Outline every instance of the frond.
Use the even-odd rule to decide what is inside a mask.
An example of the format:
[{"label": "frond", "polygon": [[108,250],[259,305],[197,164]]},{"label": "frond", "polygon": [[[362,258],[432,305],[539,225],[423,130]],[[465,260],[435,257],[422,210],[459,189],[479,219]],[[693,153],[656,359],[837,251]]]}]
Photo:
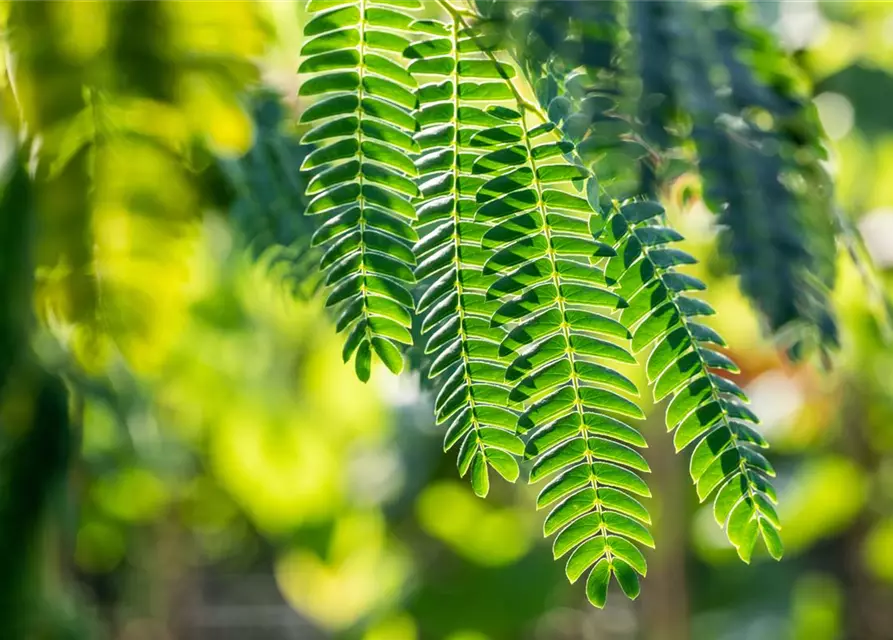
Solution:
[{"label": "frond", "polygon": [[448,23],[427,20],[422,23],[426,36],[405,49],[410,72],[419,79],[417,119],[421,128],[415,139],[421,152],[416,161],[420,184],[417,229],[421,238],[414,248],[418,261],[415,276],[427,286],[416,307],[426,339],[424,350],[433,357],[428,377],[445,379],[434,403],[437,423],[451,421],[444,438],[445,451],[457,446],[460,476],[471,472],[472,487],[478,496],[488,495],[490,466],[511,483],[517,479],[520,471],[515,457],[523,454],[524,444],[517,434],[517,414],[508,408],[509,388],[505,381],[506,358],[498,353],[505,329],[490,326],[490,319],[500,304],[486,295],[498,276],[483,269],[493,249],[483,240],[495,231],[493,221],[479,214],[483,206],[474,197],[487,179],[474,169],[509,151],[521,135],[520,113],[498,103],[514,97],[509,84],[515,69],[489,58],[479,48],[476,34],[456,15],[450,15]]},{"label": "frond", "polygon": [[514,386],[508,399],[524,407],[518,428],[530,432],[525,455],[534,459],[530,482],[552,478],[539,495],[538,508],[551,508],[543,529],[546,536],[557,534],[553,547],[555,558],[569,554],[565,573],[573,583],[589,570],[586,593],[593,604],[603,607],[612,575],[630,598],[639,593],[638,574],[645,576],[646,562],[637,544],[651,545],[648,510],[633,495],[649,495],[647,487],[636,473],[650,470],[637,448],[647,446],[640,433],[623,422],[623,418],[643,419],[641,409],[624,394],[636,394],[636,386],[616,369],[616,363],[631,364],[636,360],[619,342],[627,340],[630,333],[609,314],[627,303],[607,286],[602,270],[588,264],[591,257],[613,255],[612,248],[592,238],[601,221],[586,198],[578,194],[590,172],[567,159],[573,147],[541,111],[522,104],[519,95],[519,107],[527,113],[517,141],[507,149],[475,161],[473,172],[493,177],[478,190],[478,218],[494,223],[481,243],[495,251],[484,265],[484,273],[500,273],[487,295],[502,302],[491,318],[491,327],[510,327],[499,353],[514,356],[505,378]]},{"label": "frond", "polygon": [[691,446],[690,473],[701,502],[714,495],[713,514],[744,561],[749,561],[757,539],[762,538],[771,556],[781,558],[780,522],[774,506],[777,498],[770,479],[776,475],[772,466],[759,450],[769,446],[755,428],[759,418],[746,406],[748,396],[721,372],[738,373],[736,364],[716,348],[726,346],[721,336],[698,320],[715,312],[706,302],[689,295],[706,287],[700,280],[676,270],[680,266],[696,262],[692,256],[670,245],[683,238],[679,233],[655,221],[664,211],[654,202],[634,202],[619,208],[606,224],[604,240],[614,245],[617,255],[609,260],[605,278],[617,284],[619,293],[630,301],[621,314],[621,322],[632,330],[632,351],[639,352],[654,344],[645,366],[656,401],[671,397],[666,413],[667,428],[674,432],[674,444],[678,452]]},{"label": "frond", "polygon": [[239,158],[223,158],[220,162],[227,186],[232,193],[229,214],[233,224],[253,257],[265,261],[274,273],[283,273],[283,279],[297,295],[308,295],[316,291],[321,284],[317,267],[321,254],[319,247],[310,247],[316,218],[303,215],[305,205],[304,192],[306,185],[302,174],[293,170],[307,156],[306,149],[292,132],[285,129],[287,115],[277,96],[269,90],[262,90],[251,97],[251,113],[255,131],[254,144],[248,152]]},{"label": "frond", "polygon": [[[311,0],[301,72],[313,75],[302,84],[301,95],[322,97],[303,112],[304,142],[318,145],[301,166],[310,173],[307,213],[327,215],[313,239],[326,250],[321,262],[332,290],[327,304],[341,308],[338,330],[350,329],[344,360],[355,354],[358,376],[367,380],[373,350],[396,373],[404,364],[398,344],[410,344],[413,313],[418,318],[431,378],[442,382],[434,406],[437,423],[447,423],[444,449],[458,448],[458,467],[480,497],[489,492],[491,467],[510,482],[519,476],[518,455],[532,460],[530,482],[548,480],[536,504],[549,511],[543,533],[554,538],[554,557],[567,557],[566,574],[573,583],[587,573],[587,595],[593,604],[603,607],[612,577],[634,599],[647,566],[641,547],[653,546],[649,513],[639,499],[651,495],[640,474],[650,471],[640,452],[646,440],[626,421],[645,417],[633,400],[638,390],[621,370],[637,361],[633,354],[657,343],[647,365],[657,399],[672,395],[667,416],[678,450],[692,446],[691,472],[702,500],[714,495],[714,511],[742,558],[748,561],[759,536],[776,558],[781,554],[771,466],[757,450],[765,445],[742,390],[716,372],[736,366],[714,347],[723,340],[696,318],[713,312],[707,304],[685,294],[704,285],[674,268],[694,259],[669,245],[681,236],[653,221],[663,210],[653,202],[633,202],[605,216],[597,212],[612,189],[630,190],[658,160],[641,135],[675,117],[679,76],[660,77],[673,94],[654,122],[643,127],[629,103],[625,58],[630,40],[622,3],[584,4],[539,2],[515,14],[490,4],[490,21],[472,24],[474,11],[445,2],[446,20],[414,19],[417,0]],[[535,33],[514,43],[541,41],[516,62],[499,47],[499,19],[507,27]],[[663,15],[648,22],[650,33],[665,35],[660,44],[677,52],[679,31],[666,31]],[[600,185],[580,157],[609,178]],[[654,83],[663,68],[652,63],[649,76]]]},{"label": "frond", "polygon": [[355,355],[356,374],[365,382],[369,378],[373,351],[395,374],[404,368],[400,345],[412,345],[411,329],[413,298],[408,287],[416,281],[413,271],[416,261],[411,246],[419,239],[412,225],[417,218],[413,199],[419,194],[414,179],[418,172],[410,156],[419,150],[413,136],[418,128],[411,111],[417,106],[416,81],[398,55],[409,43],[406,34],[413,21],[406,11],[421,5],[415,0],[370,0],[350,1],[310,0],[307,11],[314,15],[304,27],[304,35],[310,37],[303,47],[299,73],[313,75],[302,83],[300,96],[324,96],[303,112],[300,122],[313,125],[303,136],[303,142],[317,145],[300,167],[313,174],[306,191],[311,198],[304,213],[308,215],[325,214],[326,219],[314,236],[313,243],[326,249],[319,266],[326,272],[326,283],[331,289],[325,305],[339,308],[336,330],[348,332],[343,352],[345,362]]},{"label": "frond", "polygon": [[[696,147],[706,202],[718,215],[744,294],[753,301],[773,332],[798,325],[812,328],[824,342],[836,344],[836,329],[825,292],[834,275],[834,237],[830,207],[831,183],[819,160],[823,157],[819,126],[811,108],[793,92],[793,79],[784,75],[785,56],[772,49],[765,35],[743,24],[742,6],[703,8],[683,4],[643,3],[636,8],[634,27],[640,30],[638,40],[644,43],[640,55],[648,91],[664,91],[692,118],[692,138]],[[742,60],[760,60],[759,68],[770,75],[763,79]],[[672,78],[672,87],[653,84],[656,78]],[[653,41],[663,42],[665,46],[650,46]]]}]

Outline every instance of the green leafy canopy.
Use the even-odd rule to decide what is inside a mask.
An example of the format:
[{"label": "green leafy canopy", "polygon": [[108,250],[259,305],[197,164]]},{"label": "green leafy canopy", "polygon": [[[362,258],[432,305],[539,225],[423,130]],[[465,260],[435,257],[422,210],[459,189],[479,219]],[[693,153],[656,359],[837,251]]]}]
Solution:
[{"label": "green leafy canopy", "polygon": [[[532,84],[522,68],[478,22],[476,11],[444,2],[440,19],[421,18],[419,0],[310,0],[302,54],[300,95],[316,99],[302,113],[303,142],[313,147],[300,165],[306,176],[307,214],[321,218],[311,244],[321,248],[327,305],[337,309],[336,330],[345,333],[343,359],[353,361],[359,379],[368,380],[375,358],[397,374],[404,368],[407,346],[422,348],[427,375],[439,385],[433,409],[438,423],[445,425],[444,449],[456,452],[458,469],[479,496],[488,495],[492,470],[512,483],[520,476],[520,462],[529,461],[529,482],[543,484],[536,507],[547,511],[543,526],[572,583],[587,574],[585,592],[594,606],[604,606],[612,577],[627,596],[636,598],[647,567],[643,547],[653,547],[649,512],[640,500],[652,495],[643,477],[650,469],[640,450],[648,445],[633,422],[644,418],[635,384],[621,372],[642,353],[656,402],[669,397],[665,419],[678,451],[690,450],[690,472],[701,501],[713,497],[713,513],[743,560],[749,561],[758,538],[774,558],[782,556],[772,466],[760,451],[767,446],[744,392],[722,373],[738,369],[718,348],[726,343],[699,318],[714,311],[695,295],[705,284],[678,269],[695,260],[672,245],[683,237],[665,224],[662,206],[649,200],[611,201],[566,135],[571,112]],[[582,130],[575,136],[585,146],[590,134]]]}]

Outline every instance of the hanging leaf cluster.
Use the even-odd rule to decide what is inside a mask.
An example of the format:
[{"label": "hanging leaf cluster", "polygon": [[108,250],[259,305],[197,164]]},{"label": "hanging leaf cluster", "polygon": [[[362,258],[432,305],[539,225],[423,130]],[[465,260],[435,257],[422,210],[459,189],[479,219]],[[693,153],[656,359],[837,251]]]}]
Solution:
[{"label": "hanging leaf cluster", "polygon": [[[456,455],[458,470],[479,496],[486,496],[494,474],[514,483],[524,463],[531,483],[542,483],[536,507],[547,511],[543,527],[572,582],[586,576],[586,595],[595,606],[603,607],[612,579],[633,599],[647,570],[643,549],[655,545],[649,530],[646,443],[634,422],[644,418],[636,386],[623,372],[642,356],[656,401],[669,398],[665,419],[678,451],[689,451],[691,476],[700,500],[712,499],[714,515],[743,560],[749,561],[759,539],[776,559],[782,552],[771,465],[761,452],[767,446],[744,392],[726,376],[738,368],[722,351],[725,341],[701,320],[714,310],[696,295],[705,285],[680,269],[695,259],[673,245],[683,238],[666,224],[661,205],[645,199],[616,200],[592,172],[592,150],[607,151],[602,130],[615,116],[596,117],[597,97],[582,90],[565,98],[575,82],[530,82],[532,65],[519,63],[470,6],[441,3],[441,18],[423,17],[419,0],[309,0],[299,94],[309,101],[299,120],[309,150],[300,167],[306,178],[307,214],[320,220],[311,244],[320,248],[327,302],[344,337],[343,357],[367,381],[377,360],[397,374],[405,368],[410,346],[424,352],[424,373],[436,384],[435,419],[444,429],[444,449]],[[612,67],[613,28],[589,35],[602,44],[572,48],[574,67],[591,63]],[[619,3],[608,3],[598,11],[610,16]]]}]

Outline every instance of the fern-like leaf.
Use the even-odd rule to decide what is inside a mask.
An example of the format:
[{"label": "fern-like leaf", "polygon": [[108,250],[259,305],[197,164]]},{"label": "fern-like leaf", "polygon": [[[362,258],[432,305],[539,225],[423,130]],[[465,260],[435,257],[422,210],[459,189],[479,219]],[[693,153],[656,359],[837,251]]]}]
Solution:
[{"label": "fern-like leaf", "polygon": [[739,372],[736,364],[719,350],[726,342],[713,330],[697,319],[715,313],[707,303],[688,294],[706,288],[700,280],[678,271],[676,267],[696,262],[692,256],[669,245],[683,238],[677,232],[654,221],[664,210],[654,202],[633,202],[622,207],[609,219],[603,238],[614,245],[618,254],[607,263],[606,278],[617,283],[621,294],[627,297],[630,305],[621,313],[621,321],[633,331],[632,346],[635,353],[655,344],[645,365],[657,401],[671,397],[666,413],[667,428],[673,432],[676,451],[692,447],[689,471],[701,502],[714,494],[713,513],[742,559],[749,562],[757,539],[761,537],[772,557],[781,558],[780,524],[774,505],[777,499],[770,478],[776,475],[770,462],[758,451],[769,444],[754,428],[759,419],[747,406],[746,392],[718,372]]},{"label": "fern-like leaf", "polygon": [[400,344],[412,344],[411,328],[413,299],[408,287],[414,282],[412,245],[418,238],[412,225],[417,217],[412,200],[419,193],[413,178],[418,174],[410,155],[419,150],[413,136],[418,126],[410,111],[416,107],[415,82],[398,55],[409,42],[404,35],[412,21],[405,11],[421,5],[415,0],[310,0],[307,10],[314,15],[304,27],[304,34],[311,37],[302,48],[303,61],[298,73],[314,74],[301,85],[300,96],[325,96],[303,112],[300,122],[313,124],[302,140],[319,146],[305,158],[302,169],[314,173],[306,188],[310,199],[305,212],[309,215],[324,214],[328,217],[313,237],[313,243],[326,246],[320,263],[331,289],[325,305],[340,308],[336,330],[349,330],[343,352],[345,362],[355,355],[357,377],[365,381],[369,378],[373,351],[395,374],[404,368]]},{"label": "fern-like leaf", "polygon": [[572,583],[589,570],[586,593],[594,605],[603,607],[612,575],[631,599],[639,594],[638,574],[645,575],[646,561],[636,543],[652,546],[647,509],[633,495],[650,495],[647,486],[635,472],[649,472],[648,464],[636,449],[647,445],[641,435],[618,418],[644,418],[640,408],[622,394],[636,394],[636,386],[612,367],[611,363],[635,363],[633,356],[617,342],[626,340],[630,334],[609,312],[626,306],[626,302],[607,287],[602,271],[588,264],[591,257],[614,254],[610,247],[593,239],[592,229],[601,225],[587,198],[575,194],[590,173],[565,157],[573,148],[539,110],[518,101],[527,114],[519,142],[500,153],[499,162],[477,161],[472,169],[478,174],[495,176],[478,191],[479,217],[496,223],[483,238],[483,245],[496,249],[483,271],[503,274],[490,288],[489,295],[504,300],[491,319],[491,325],[512,327],[499,349],[514,356],[506,377],[514,386],[509,399],[524,406],[519,428],[532,431],[527,444],[526,457],[535,458],[529,481],[551,480],[539,494],[538,507],[552,509],[544,524],[544,535],[557,534],[553,547],[555,558],[569,554],[565,571]]},{"label": "fern-like leaf", "polygon": [[483,273],[483,267],[491,252],[480,240],[493,230],[492,221],[475,219],[480,207],[474,196],[487,178],[475,174],[472,167],[508,149],[520,136],[519,113],[495,103],[513,96],[505,76],[515,71],[486,57],[477,46],[474,34],[452,14],[449,22],[425,21],[418,26],[428,36],[406,48],[410,72],[420,77],[418,121],[422,128],[416,137],[421,151],[416,163],[421,178],[417,228],[421,238],[414,248],[418,259],[416,278],[428,285],[417,306],[426,340],[425,353],[434,356],[428,376],[445,378],[434,404],[437,423],[452,420],[444,438],[445,451],[459,445],[458,466],[462,477],[470,471],[472,486],[478,496],[488,495],[490,466],[511,483],[520,473],[515,456],[523,454],[524,444],[517,434],[517,414],[507,408],[509,389],[505,382],[506,361],[497,351],[505,333],[501,327],[491,327],[489,320],[500,304],[485,295],[497,276]]},{"label": "fern-like leaf", "polygon": [[[564,65],[561,56],[525,57],[524,70],[495,47],[498,41],[469,23],[473,10],[442,1],[447,20],[415,19],[395,8],[416,9],[417,0],[311,0],[302,71],[315,75],[302,86],[301,94],[327,96],[305,111],[303,120],[312,125],[303,141],[322,144],[303,164],[311,172],[309,212],[331,215],[314,239],[328,248],[322,262],[334,289],[327,302],[343,306],[339,329],[353,327],[345,347],[345,361],[355,352],[359,377],[367,379],[373,349],[396,372],[403,366],[396,342],[410,343],[410,308],[418,315],[431,378],[443,381],[434,405],[437,423],[448,423],[444,449],[458,448],[458,467],[480,497],[489,492],[491,467],[511,482],[520,474],[516,455],[532,460],[530,482],[548,481],[536,500],[538,508],[550,510],[544,525],[556,558],[566,557],[566,575],[573,582],[588,573],[586,595],[595,606],[603,607],[612,578],[634,599],[647,566],[641,547],[653,547],[648,509],[638,500],[651,494],[640,474],[650,471],[640,451],[646,440],[626,421],[645,417],[633,400],[638,389],[619,369],[636,363],[634,354],[657,343],[647,363],[657,399],[672,395],[666,417],[679,450],[693,445],[691,472],[702,500],[714,494],[714,512],[743,559],[748,560],[759,536],[775,558],[781,555],[771,466],[757,449],[765,445],[743,391],[716,372],[736,365],[710,345],[722,345],[722,338],[695,318],[712,312],[709,305],[685,294],[704,285],[674,268],[694,259],[668,245],[682,237],[653,221],[663,210],[655,203],[635,202],[614,210],[606,221],[598,204],[611,201],[579,158],[574,138],[595,162],[615,138],[633,141],[638,137],[617,101],[597,94],[600,86]],[[621,33],[619,5],[610,4],[606,33],[583,34],[594,48],[566,52],[565,58],[601,67],[619,88],[620,70],[614,58]],[[422,285],[413,297],[408,286],[416,281]],[[568,26],[576,18],[561,9]]]},{"label": "fern-like leaf", "polygon": [[[644,79],[654,82],[659,68],[673,82],[644,87],[646,91],[660,90],[689,114],[706,200],[727,232],[723,236],[741,279],[742,292],[755,303],[773,333],[797,324],[812,328],[825,343],[836,344],[836,329],[825,290],[834,280],[834,240],[829,203],[830,181],[820,162],[822,155],[818,122],[790,88],[793,79],[780,76],[785,63],[783,55],[768,48],[767,37],[745,27],[740,6],[699,7],[682,3],[640,3],[633,24],[641,44],[642,71],[651,71]],[[771,127],[758,126],[754,112],[770,116]],[[760,59],[759,71],[742,63],[743,58]],[[766,71],[772,76],[762,80],[757,73]],[[662,47],[650,46],[654,41],[663,43]],[[791,355],[799,355],[799,344]]]},{"label": "fern-like leaf", "polygon": [[271,271],[281,276],[295,294],[304,297],[316,293],[321,283],[317,266],[322,252],[310,245],[315,219],[303,215],[305,185],[301,175],[293,170],[306,158],[306,148],[283,126],[288,116],[276,96],[270,89],[264,89],[251,96],[255,134],[253,147],[240,158],[226,158],[219,160],[222,176],[234,197],[229,207],[232,224],[242,237],[252,256],[269,264]]}]

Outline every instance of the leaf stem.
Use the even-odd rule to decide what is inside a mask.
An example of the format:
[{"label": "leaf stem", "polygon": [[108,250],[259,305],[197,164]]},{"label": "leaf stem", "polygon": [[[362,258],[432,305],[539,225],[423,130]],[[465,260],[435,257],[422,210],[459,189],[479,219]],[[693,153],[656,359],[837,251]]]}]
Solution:
[{"label": "leaf stem", "polygon": [[486,46],[481,43],[478,35],[471,29],[471,25],[465,20],[466,17],[479,18],[477,14],[469,9],[461,9],[456,7],[446,0],[439,0],[437,2],[447,10],[457,23],[461,23],[478,45],[479,50],[482,52],[495,64],[497,71],[510,88],[520,109],[535,112],[544,122],[548,120],[540,107],[529,101],[519,92],[509,76],[507,76],[502,68],[501,63],[495,55]]},{"label": "leaf stem", "polygon": [[360,249],[360,270],[362,281],[360,288],[360,293],[363,301],[362,320],[365,324],[364,332],[371,351],[372,332],[369,322],[369,312],[367,300],[366,267],[366,251],[365,234],[366,227],[365,212],[365,198],[363,193],[364,181],[363,170],[365,157],[362,149],[363,141],[363,122],[364,108],[363,104],[364,92],[365,56],[366,0],[359,0],[360,21],[359,26],[359,53],[358,80],[357,141],[358,145],[357,149],[359,160],[358,182],[359,190],[358,204],[360,212],[358,221],[360,233],[359,245]]}]

